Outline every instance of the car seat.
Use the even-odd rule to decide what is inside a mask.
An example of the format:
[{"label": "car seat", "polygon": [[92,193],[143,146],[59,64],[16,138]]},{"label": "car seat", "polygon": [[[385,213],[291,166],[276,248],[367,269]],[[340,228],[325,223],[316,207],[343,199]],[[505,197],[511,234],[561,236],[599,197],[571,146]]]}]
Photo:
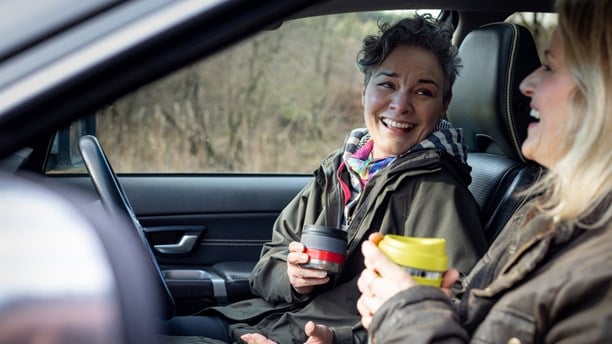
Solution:
[{"label": "car seat", "polygon": [[465,143],[468,147],[468,162],[472,168],[472,181],[469,188],[480,206],[485,236],[490,244],[494,240],[523,200],[515,195],[517,191],[532,183],[540,172],[540,167],[523,156],[520,148],[527,135],[527,126],[532,120],[529,115],[530,109],[529,105],[530,99],[519,92],[519,84],[527,75],[541,65],[533,38],[525,27],[509,23],[494,23],[483,26],[468,33],[459,48],[459,55],[463,66],[453,88],[453,97],[447,113],[449,119],[455,127],[463,128]]}]

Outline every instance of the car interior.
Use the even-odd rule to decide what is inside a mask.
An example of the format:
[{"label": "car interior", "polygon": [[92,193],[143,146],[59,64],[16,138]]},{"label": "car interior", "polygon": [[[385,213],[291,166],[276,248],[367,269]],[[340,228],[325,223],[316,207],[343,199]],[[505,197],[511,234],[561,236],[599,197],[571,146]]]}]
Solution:
[{"label": "car interior", "polygon": [[[207,307],[225,304],[253,297],[249,284],[249,277],[264,243],[270,239],[273,223],[282,209],[312,177],[307,173],[202,172],[166,173],[125,172],[114,167],[121,162],[108,153],[114,147],[87,122],[96,111],[110,107],[119,99],[178,70],[256,36],[258,32],[273,31],[287,21],[339,13],[439,8],[439,18],[452,22],[456,28],[453,40],[458,47],[462,68],[453,88],[453,97],[446,116],[455,127],[463,128],[472,178],[469,188],[479,205],[486,238],[491,243],[527,195],[517,196],[517,192],[534,181],[542,173],[542,168],[524,157],[520,150],[529,122],[529,99],[518,90],[522,79],[541,64],[535,37],[525,26],[506,21],[515,12],[552,13],[554,9],[552,0],[517,1],[497,3],[484,0],[447,1],[389,0],[268,1],[264,6],[243,1],[181,2],[156,0],[143,2],[104,1],[75,10],[64,21],[41,34],[24,35],[23,41],[0,47],[0,170],[2,183],[23,183],[22,175],[35,176],[35,189],[44,188],[58,197],[79,203],[78,211],[96,212],[97,223],[102,216],[121,219],[121,226],[95,225],[108,254],[117,279],[128,279],[133,290],[142,290],[146,297],[160,303],[159,318],[195,314]],[[130,279],[120,261],[144,252],[142,280]],[[58,160],[63,149],[66,160],[77,162],[78,168],[50,172],[48,165]],[[88,48],[103,41],[117,43],[115,50],[88,55]],[[23,193],[37,197],[30,184],[26,183]],[[70,70],[62,74],[52,69],[56,64]],[[133,24],[148,21],[159,25],[154,27]],[[128,232],[131,239],[121,239],[121,230]],[[137,328],[128,341],[143,334]],[[125,152],[125,160],[139,153]],[[127,312],[126,318],[143,316]],[[329,151],[320,151],[317,156],[323,157]],[[126,242],[114,247],[110,242]],[[0,317],[4,310],[0,302]]]},{"label": "car interior", "polygon": [[[508,23],[495,23],[483,26],[470,32],[463,41],[459,51],[463,63],[462,73],[458,78],[454,86],[454,95],[448,111],[448,118],[453,123],[464,130],[464,139],[469,148],[468,153],[468,160],[472,169],[472,183],[468,186],[480,206],[485,235],[489,243],[493,241],[525,197],[517,197],[516,192],[533,182],[540,172],[538,165],[525,159],[520,150],[521,144],[525,140],[529,121],[529,99],[519,91],[519,84],[527,75],[541,65],[532,35],[524,27]],[[488,78],[478,76],[483,70],[492,72]]]}]

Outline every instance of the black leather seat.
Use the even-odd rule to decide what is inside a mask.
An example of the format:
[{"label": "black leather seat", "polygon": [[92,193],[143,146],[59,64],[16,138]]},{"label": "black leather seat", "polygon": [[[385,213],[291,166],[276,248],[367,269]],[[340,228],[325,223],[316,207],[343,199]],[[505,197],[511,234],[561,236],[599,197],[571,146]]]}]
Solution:
[{"label": "black leather seat", "polygon": [[538,165],[525,159],[519,148],[526,137],[529,121],[529,98],[520,93],[519,84],[527,75],[541,65],[532,36],[524,26],[507,23],[495,23],[486,25],[471,32],[466,36],[459,50],[463,66],[453,88],[453,97],[447,116],[454,126],[463,128],[465,142],[469,148],[468,162],[472,167],[472,182],[469,187],[480,206],[485,235],[489,243],[494,240],[521,202],[514,194],[519,189],[533,182],[540,170]]}]

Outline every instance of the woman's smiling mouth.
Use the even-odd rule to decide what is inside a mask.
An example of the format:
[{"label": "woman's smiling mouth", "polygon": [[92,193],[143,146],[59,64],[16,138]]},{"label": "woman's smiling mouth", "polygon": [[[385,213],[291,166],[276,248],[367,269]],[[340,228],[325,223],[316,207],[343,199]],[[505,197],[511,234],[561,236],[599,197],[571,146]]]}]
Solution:
[{"label": "woman's smiling mouth", "polygon": [[390,128],[406,130],[406,131],[411,129],[415,127],[415,125],[410,123],[400,122],[398,122],[388,118],[382,118],[381,121],[384,125]]}]

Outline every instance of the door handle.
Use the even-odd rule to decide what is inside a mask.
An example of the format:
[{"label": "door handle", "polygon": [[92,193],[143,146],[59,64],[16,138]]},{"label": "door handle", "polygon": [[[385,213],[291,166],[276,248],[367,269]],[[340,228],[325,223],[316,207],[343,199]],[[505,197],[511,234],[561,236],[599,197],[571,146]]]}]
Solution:
[{"label": "door handle", "polygon": [[195,244],[198,238],[198,234],[190,234],[188,233],[183,235],[178,243],[174,244],[162,244],[154,245],[154,247],[158,252],[166,254],[178,254],[187,253],[191,251]]}]

